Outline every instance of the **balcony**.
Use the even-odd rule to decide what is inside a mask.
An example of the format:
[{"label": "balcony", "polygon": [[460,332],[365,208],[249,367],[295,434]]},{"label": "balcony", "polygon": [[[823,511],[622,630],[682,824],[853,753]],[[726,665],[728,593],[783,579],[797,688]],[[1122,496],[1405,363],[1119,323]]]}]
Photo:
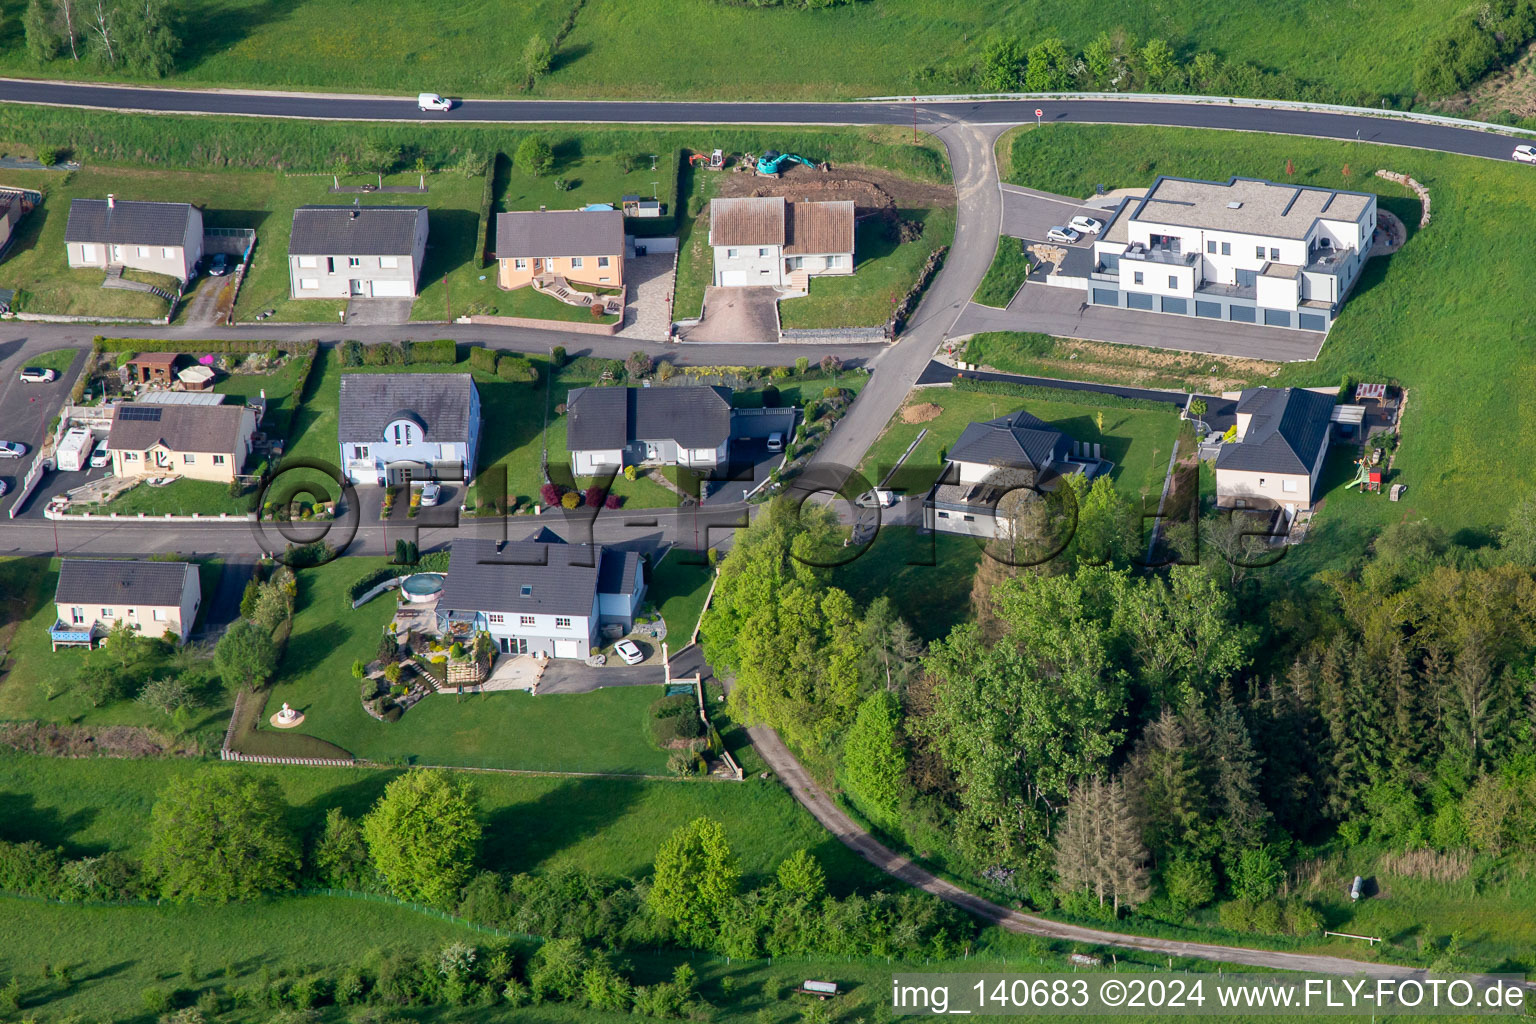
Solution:
[{"label": "balcony", "polygon": [[1133,243],[1121,254],[1120,259],[1155,263],[1172,266],[1193,266],[1197,262],[1198,254],[1193,252],[1185,253],[1178,249],[1159,247],[1148,247],[1140,243]]}]

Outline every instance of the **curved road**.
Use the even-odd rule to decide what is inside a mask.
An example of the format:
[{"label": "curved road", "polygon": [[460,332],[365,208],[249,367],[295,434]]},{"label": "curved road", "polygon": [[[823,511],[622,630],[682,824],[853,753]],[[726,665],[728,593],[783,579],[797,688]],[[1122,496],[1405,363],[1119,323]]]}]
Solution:
[{"label": "curved road", "polygon": [[[910,124],[914,121],[943,141],[953,166],[957,192],[957,224],[954,247],[904,336],[873,359],[879,386],[868,386],[819,452],[816,460],[825,470],[856,466],[921,374],[986,271],[995,248],[1002,209],[993,144],[1006,127],[1034,120],[1034,108],[1044,108],[1046,121],[1162,125],[1289,134],[1403,146],[1507,160],[1514,145],[1507,136],[1473,129],[1351,114],[1167,101],[1115,100],[1026,100],[915,104],[889,103],[741,103],[471,100],[444,114],[423,115],[408,98],[160,89],[0,79],[0,101],[152,112],[355,120],[711,124]],[[1318,973],[1404,977],[1423,975],[1421,970],[1336,957],[1238,948],[1101,931],[1023,914],[968,893],[887,849],[842,812],[770,729],[759,726],[749,730],[754,745],[795,796],[837,838],[881,870],[1011,931],[1230,963]],[[41,541],[42,523],[31,525]],[[219,541],[235,533],[221,530]]]}]

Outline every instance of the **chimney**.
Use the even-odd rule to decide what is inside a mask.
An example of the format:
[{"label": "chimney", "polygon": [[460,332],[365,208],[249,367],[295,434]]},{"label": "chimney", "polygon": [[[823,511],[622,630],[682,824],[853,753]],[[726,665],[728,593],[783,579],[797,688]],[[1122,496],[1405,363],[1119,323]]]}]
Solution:
[{"label": "chimney", "polygon": [[357,209],[353,209],[350,213],[350,219],[355,220],[359,216],[359,212]]},{"label": "chimney", "polygon": [[110,209],[115,209],[115,195],[110,193],[107,196],[107,204]]}]

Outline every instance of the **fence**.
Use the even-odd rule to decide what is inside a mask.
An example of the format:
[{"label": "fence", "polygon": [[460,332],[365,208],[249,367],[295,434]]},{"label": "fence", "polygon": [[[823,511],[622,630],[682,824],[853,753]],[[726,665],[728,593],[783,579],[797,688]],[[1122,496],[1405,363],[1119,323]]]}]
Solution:
[{"label": "fence", "polygon": [[221,749],[220,760],[244,763],[281,765],[332,767],[356,767],[360,763],[352,759],[306,758],[263,755],[246,755],[230,749]]},{"label": "fence", "polygon": [[46,469],[46,464],[52,460],[40,456],[34,459],[23,479],[17,494],[8,510],[8,517],[14,519],[37,485]]}]

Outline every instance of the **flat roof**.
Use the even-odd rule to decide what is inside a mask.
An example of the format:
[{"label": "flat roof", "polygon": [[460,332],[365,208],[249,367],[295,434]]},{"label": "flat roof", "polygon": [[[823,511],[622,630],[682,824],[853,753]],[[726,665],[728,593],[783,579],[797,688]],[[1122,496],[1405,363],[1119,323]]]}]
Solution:
[{"label": "flat roof", "polygon": [[1374,198],[1370,193],[1343,191],[1312,186],[1276,183],[1260,179],[1235,177],[1226,183],[1159,176],[1142,200],[1135,202],[1131,217],[1136,221],[1291,239],[1305,239],[1318,219],[1355,223]]}]

